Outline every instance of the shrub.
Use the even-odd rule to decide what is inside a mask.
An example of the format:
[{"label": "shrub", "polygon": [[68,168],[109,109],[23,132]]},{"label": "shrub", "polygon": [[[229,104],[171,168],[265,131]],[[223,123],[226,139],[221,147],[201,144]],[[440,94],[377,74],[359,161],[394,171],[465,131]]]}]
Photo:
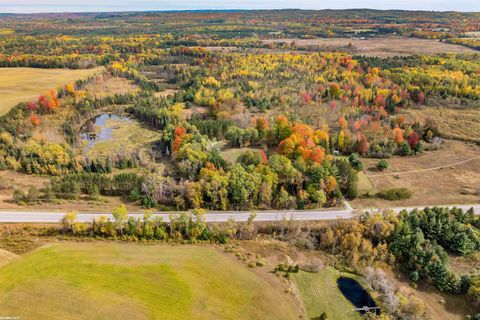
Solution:
[{"label": "shrub", "polygon": [[352,167],[357,171],[361,171],[363,168],[363,164],[361,160],[360,159],[359,155],[357,153],[353,153],[349,156],[348,160]]},{"label": "shrub", "polygon": [[417,282],[420,278],[418,271],[414,270],[416,271],[412,271],[409,276],[410,280],[414,282]]},{"label": "shrub", "polygon": [[383,159],[378,162],[376,167],[381,171],[383,171],[389,167],[389,164],[387,160]]},{"label": "shrub", "polygon": [[36,187],[32,186],[29,189],[25,199],[25,201],[29,203],[36,202],[38,201],[40,197],[40,193],[38,189]]},{"label": "shrub", "polygon": [[26,199],[25,193],[23,191],[19,189],[15,189],[13,193],[12,200],[14,202],[18,204],[21,202],[25,202],[25,197]]},{"label": "shrub", "polygon": [[391,201],[398,200],[402,200],[411,198],[411,193],[408,189],[404,188],[394,188],[386,190],[380,191],[377,193],[377,197],[387,200]]},{"label": "shrub", "polygon": [[399,154],[403,156],[408,156],[412,154],[412,151],[408,143],[404,142],[400,147],[399,150]]}]

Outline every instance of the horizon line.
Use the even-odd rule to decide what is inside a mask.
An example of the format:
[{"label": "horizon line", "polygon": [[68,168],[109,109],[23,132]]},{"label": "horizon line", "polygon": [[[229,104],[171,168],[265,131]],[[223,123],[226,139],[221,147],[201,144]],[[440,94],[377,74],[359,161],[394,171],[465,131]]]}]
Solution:
[{"label": "horizon line", "polygon": [[397,9],[393,8],[385,9],[380,9],[365,7],[337,8],[338,9],[331,8],[315,9],[287,7],[285,8],[258,8],[247,9],[243,8],[239,9],[234,8],[226,9],[159,9],[131,10],[107,10],[105,11],[101,10],[83,11],[40,11],[30,12],[0,11],[0,15],[38,15],[45,14],[43,15],[56,14],[86,14],[99,13],[97,14],[106,13],[159,13],[182,12],[238,12],[245,11],[249,12],[254,11],[287,11],[291,10],[300,11],[339,11],[362,10],[379,11],[384,12],[393,11],[416,12],[450,13],[480,13],[480,11],[470,11],[448,10],[418,9]]}]

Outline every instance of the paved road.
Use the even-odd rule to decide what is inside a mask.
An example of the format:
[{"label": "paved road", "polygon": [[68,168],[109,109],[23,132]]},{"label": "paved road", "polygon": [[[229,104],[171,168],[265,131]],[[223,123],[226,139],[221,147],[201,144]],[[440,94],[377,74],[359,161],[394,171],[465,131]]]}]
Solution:
[{"label": "paved road", "polygon": [[[330,210],[328,211],[280,211],[258,212],[254,221],[268,221],[295,220],[299,221],[316,220],[350,219],[354,216],[352,210]],[[60,221],[65,215],[65,213],[33,212],[22,212],[0,211],[0,223],[25,223],[29,222],[36,223],[52,223]],[[233,212],[207,213],[205,217],[206,222],[225,222],[231,219],[238,221],[247,221],[251,213],[242,211],[243,212]],[[114,219],[110,214],[94,213],[81,213],[77,215],[78,222],[90,222],[94,219],[102,215]],[[169,214],[165,213],[157,213],[153,215],[162,217],[165,222],[169,222]],[[140,213],[130,213],[129,216],[140,218],[144,215]]]},{"label": "paved road", "polygon": [[[346,208],[342,210],[330,210],[278,211],[262,211],[258,212],[254,221],[280,221],[284,220],[307,221],[350,219],[361,211],[356,211],[346,203]],[[54,213],[48,212],[9,211],[0,211],[0,223],[55,223],[60,221],[65,215],[65,213],[59,212]],[[225,222],[231,219],[238,221],[247,221],[251,212],[238,212],[230,211],[218,213],[211,212],[206,214],[206,222]],[[81,213],[77,215],[78,222],[91,222],[93,219],[103,215],[113,219],[110,214],[100,213]],[[457,207],[467,210],[473,207],[476,214],[480,214],[480,205],[458,205]],[[169,221],[169,213],[156,213],[155,216],[161,216],[165,222]],[[397,212],[405,209],[410,210],[415,207],[406,207],[402,208],[390,208]],[[130,213],[129,216],[140,218],[144,215],[140,213]],[[370,209],[365,211],[378,210],[380,209]]]}]

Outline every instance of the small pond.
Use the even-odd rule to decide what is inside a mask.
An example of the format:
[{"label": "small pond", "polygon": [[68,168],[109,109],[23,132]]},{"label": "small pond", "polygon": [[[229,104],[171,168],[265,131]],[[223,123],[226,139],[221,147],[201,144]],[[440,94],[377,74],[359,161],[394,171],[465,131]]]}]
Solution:
[{"label": "small pond", "polygon": [[113,131],[116,127],[107,126],[107,120],[113,120],[119,124],[124,123],[128,123],[132,121],[129,117],[112,114],[103,114],[87,121],[81,129],[81,136],[82,140],[87,142],[84,149],[84,153],[88,152],[96,143],[113,139]]},{"label": "small pond", "polygon": [[[357,308],[362,308],[366,307],[371,308],[375,308],[377,307],[375,303],[369,294],[358,282],[353,279],[345,277],[341,277],[337,279],[337,284],[340,290],[345,297]],[[375,313],[380,314],[380,309],[374,309],[370,311]],[[366,312],[363,310],[358,310],[362,315]]]}]

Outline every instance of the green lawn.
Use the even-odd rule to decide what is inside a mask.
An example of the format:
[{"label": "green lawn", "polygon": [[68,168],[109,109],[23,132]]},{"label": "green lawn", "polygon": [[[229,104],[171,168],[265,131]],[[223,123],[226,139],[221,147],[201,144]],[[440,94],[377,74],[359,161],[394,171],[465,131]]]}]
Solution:
[{"label": "green lawn", "polygon": [[322,312],[325,312],[329,320],[361,320],[362,318],[357,312],[353,311],[354,306],[345,298],[338,288],[336,281],[340,273],[331,267],[327,267],[316,273],[310,273],[302,271],[294,275],[294,280],[299,290],[301,298],[310,319],[318,319]]},{"label": "green lawn", "polygon": [[64,243],[38,249],[0,268],[0,310],[2,316],[17,316],[23,319],[210,319],[297,319],[299,314],[290,298],[280,289],[239,262],[212,247],[194,246],[145,245],[118,243],[97,243]]}]

